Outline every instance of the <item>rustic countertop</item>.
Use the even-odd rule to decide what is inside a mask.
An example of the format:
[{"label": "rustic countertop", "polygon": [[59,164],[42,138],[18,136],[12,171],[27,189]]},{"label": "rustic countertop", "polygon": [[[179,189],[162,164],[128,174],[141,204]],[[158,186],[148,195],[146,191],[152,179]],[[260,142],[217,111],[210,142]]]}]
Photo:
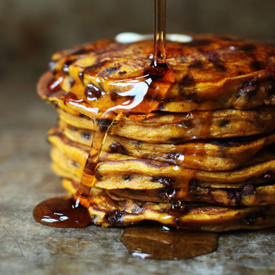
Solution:
[{"label": "rustic countertop", "polygon": [[0,274],[127,274],[251,274],[275,274],[275,229],[252,232],[240,232],[223,234],[220,238],[218,250],[214,253],[187,260],[170,261],[143,260],[129,255],[123,244],[119,241],[122,229],[106,229],[93,226],[83,229],[57,229],[43,226],[35,222],[32,216],[32,209],[39,201],[65,193],[60,186],[60,180],[50,171],[50,160],[48,154],[49,146],[46,142],[46,132],[54,124],[56,119],[55,112],[35,95],[35,87],[30,85],[2,84],[1,89],[0,114],[0,253]]}]

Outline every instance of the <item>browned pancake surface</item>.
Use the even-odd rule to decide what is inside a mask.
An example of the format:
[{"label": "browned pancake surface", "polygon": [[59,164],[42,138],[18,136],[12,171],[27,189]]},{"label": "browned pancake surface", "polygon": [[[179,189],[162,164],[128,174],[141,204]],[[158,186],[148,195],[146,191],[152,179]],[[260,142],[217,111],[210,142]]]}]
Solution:
[{"label": "browned pancake surface", "polygon": [[[243,40],[233,37],[206,35],[195,35],[190,43],[167,42],[167,63],[174,76],[162,81],[156,80],[150,89],[154,91],[157,103],[153,109],[174,112],[185,112],[193,110],[207,110],[233,107],[242,109],[253,108],[259,106],[275,104],[274,89],[275,55],[274,46],[252,41]],[[71,92],[76,100],[82,99],[81,105],[92,108],[98,108],[102,111],[111,106],[121,103],[121,98],[116,94],[124,88],[112,85],[118,80],[125,82],[146,75],[146,71],[151,62],[151,55],[153,51],[153,41],[145,41],[128,44],[122,44],[111,40],[87,44],[71,50],[63,51],[54,55],[50,66],[52,75],[42,78],[39,87],[39,93],[45,97],[52,96],[56,101],[60,94],[59,90],[63,90],[62,95]],[[87,100],[87,87],[92,85],[98,89],[96,102]],[[51,92],[47,89],[54,80],[56,81]]]}]

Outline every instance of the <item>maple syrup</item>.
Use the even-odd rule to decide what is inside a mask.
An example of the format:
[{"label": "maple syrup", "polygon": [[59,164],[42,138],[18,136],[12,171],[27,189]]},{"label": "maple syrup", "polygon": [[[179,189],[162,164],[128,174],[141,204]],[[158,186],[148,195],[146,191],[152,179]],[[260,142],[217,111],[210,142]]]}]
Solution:
[{"label": "maple syrup", "polygon": [[44,201],[40,203],[35,207],[33,211],[33,215],[36,221],[44,225],[61,228],[80,228],[88,226],[91,222],[90,216],[87,208],[81,205],[71,197],[58,197],[56,198],[52,198]]},{"label": "maple syrup", "polygon": [[166,40],[166,0],[154,0],[154,54],[153,61],[152,65],[155,67],[162,66],[166,66],[166,46],[165,48]]},{"label": "maple syrup", "polygon": [[[101,116],[97,125],[94,135],[89,156],[85,165],[78,193],[81,197],[82,193],[86,194],[89,193],[89,187],[95,186],[97,180],[96,177],[96,171],[102,147],[107,136],[111,131],[113,125],[118,122],[123,117],[125,113],[131,113],[140,112],[148,114],[157,109],[157,108],[161,102],[155,105],[155,98],[159,98],[159,94],[150,93],[151,90],[154,91],[151,87],[155,80],[162,81],[173,81],[173,73],[168,68],[166,61],[166,51],[165,47],[166,33],[166,0],[155,0],[154,11],[155,16],[154,21],[154,53],[152,63],[150,67],[145,69],[144,75],[137,78],[114,82],[113,85],[125,87],[127,85],[129,88],[123,92],[118,93],[115,97],[125,97],[125,101],[118,105],[115,105],[106,110]],[[109,125],[100,128],[100,121],[104,121],[109,119]]]},{"label": "maple syrup", "polygon": [[130,227],[125,230],[121,238],[121,240],[127,248],[131,255],[145,259],[172,260],[192,258],[201,255],[210,253],[216,250],[218,245],[218,234],[210,232],[195,232],[171,229],[166,227],[150,226],[144,226]]}]

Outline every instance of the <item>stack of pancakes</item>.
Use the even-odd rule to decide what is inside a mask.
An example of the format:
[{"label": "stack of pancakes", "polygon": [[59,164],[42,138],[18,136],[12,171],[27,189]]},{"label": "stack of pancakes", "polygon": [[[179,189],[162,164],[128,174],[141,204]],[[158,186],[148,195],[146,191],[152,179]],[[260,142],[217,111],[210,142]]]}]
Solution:
[{"label": "stack of pancakes", "polygon": [[59,116],[58,126],[50,130],[48,138],[52,146],[51,155],[54,171],[63,178],[63,186],[72,194],[76,194],[79,188],[84,168],[89,155],[94,134],[101,127],[108,129],[101,148],[99,161],[96,168],[96,182],[88,188],[88,193],[80,195],[80,203],[87,207],[94,223],[105,226],[122,226],[148,220],[179,228],[212,231],[223,231],[241,229],[255,229],[275,226],[275,186],[274,182],[275,162],[274,148],[275,136],[275,50],[274,46],[228,36],[196,35],[187,43],[167,41],[167,65],[172,76],[160,79],[152,77],[148,91],[155,91],[149,100],[145,95],[144,99],[147,103],[125,113],[114,123],[101,115],[111,107],[122,103],[121,93],[125,92],[125,85],[114,85],[115,81],[126,83],[141,78],[152,62],[153,42],[149,40],[125,44],[112,40],[101,41],[56,53],[52,58],[49,71],[43,75],[38,85],[38,93],[42,98],[55,105]]}]

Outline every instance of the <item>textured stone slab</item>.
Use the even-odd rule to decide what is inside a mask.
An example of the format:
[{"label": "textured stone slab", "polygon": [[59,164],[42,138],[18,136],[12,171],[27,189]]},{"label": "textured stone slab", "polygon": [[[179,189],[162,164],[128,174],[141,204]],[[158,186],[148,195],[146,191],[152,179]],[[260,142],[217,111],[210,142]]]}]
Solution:
[{"label": "textured stone slab", "polygon": [[[16,93],[18,86],[1,88],[9,91],[0,102],[0,195],[0,274],[160,274],[271,274],[275,274],[275,229],[253,232],[239,232],[223,234],[220,238],[219,247],[216,252],[193,259],[176,261],[166,261],[144,260],[130,256],[123,244],[119,241],[122,230],[113,228],[109,229],[92,226],[84,229],[58,229],[46,227],[36,223],[32,217],[32,208],[41,200],[58,195],[64,194],[58,178],[51,173],[48,153],[49,147],[45,141],[45,136],[48,128],[52,126],[55,120],[55,115],[53,110],[42,102],[32,93],[28,92],[28,87],[20,87],[21,93]],[[25,104],[19,104],[20,100]],[[13,90],[16,94],[14,98]]]}]

